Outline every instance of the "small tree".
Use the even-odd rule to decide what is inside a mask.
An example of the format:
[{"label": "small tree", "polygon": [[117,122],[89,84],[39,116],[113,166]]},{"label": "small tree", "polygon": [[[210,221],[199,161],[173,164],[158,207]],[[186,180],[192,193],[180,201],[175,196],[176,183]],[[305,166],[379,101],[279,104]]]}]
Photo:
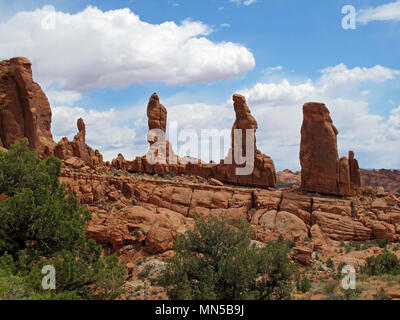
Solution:
[{"label": "small tree", "polygon": [[329,258],[326,263],[327,267],[330,269],[334,269],[334,264],[331,258]]},{"label": "small tree", "polygon": [[[8,152],[0,153],[0,194],[6,194],[6,199],[0,202],[0,263],[5,271],[0,276],[0,280],[14,279],[22,289],[16,293],[6,286],[0,287],[0,294],[23,299],[92,298],[112,299],[120,295],[125,273],[125,269],[116,256],[101,257],[101,248],[92,240],[88,240],[85,235],[86,224],[90,218],[90,212],[80,207],[74,196],[65,194],[65,186],[59,182],[61,171],[61,162],[53,156],[44,160],[40,159],[38,153],[29,151],[27,139],[23,139],[12,146]],[[56,270],[56,291],[45,293],[41,287],[42,271],[43,265],[53,265]]]},{"label": "small tree", "polygon": [[211,299],[224,300],[251,299],[289,299],[291,295],[293,278],[297,267],[291,263],[289,257],[290,250],[282,242],[269,242],[263,250],[250,247],[252,230],[247,221],[240,221],[236,228],[223,218],[211,217],[208,222],[203,219],[196,219],[195,229],[177,237],[174,244],[176,255],[167,261],[167,266],[158,279],[159,283],[166,288],[170,298],[180,300],[184,299],[205,300]]},{"label": "small tree", "polygon": [[361,266],[360,271],[362,274],[371,275],[378,275],[387,274],[396,275],[400,273],[400,261],[395,254],[390,252],[386,251],[381,254],[375,257],[371,257],[367,258],[363,266]]},{"label": "small tree", "polygon": [[302,277],[299,275],[296,285],[297,290],[303,293],[305,293],[309,291],[312,287],[312,286],[311,282],[307,276],[302,276]]}]

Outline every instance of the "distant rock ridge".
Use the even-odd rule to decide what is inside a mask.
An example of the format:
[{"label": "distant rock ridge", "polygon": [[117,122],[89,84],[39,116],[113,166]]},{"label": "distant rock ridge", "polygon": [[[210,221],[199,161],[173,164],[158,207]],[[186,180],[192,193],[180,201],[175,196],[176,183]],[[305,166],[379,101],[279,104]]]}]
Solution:
[{"label": "distant rock ridge", "polygon": [[380,187],[384,187],[385,190],[396,193],[400,194],[400,170],[387,170],[389,169],[369,170],[361,169],[361,178],[362,186],[371,186],[375,188]]},{"label": "distant rock ridge", "polygon": [[333,124],[329,111],[325,104],[321,103],[310,102],[303,105],[303,122],[301,130],[300,158],[301,168],[301,188],[305,191],[344,196],[351,195],[352,191],[356,191],[361,186],[359,167],[353,151],[349,151],[349,158],[345,157],[338,158],[337,137],[338,131]]}]

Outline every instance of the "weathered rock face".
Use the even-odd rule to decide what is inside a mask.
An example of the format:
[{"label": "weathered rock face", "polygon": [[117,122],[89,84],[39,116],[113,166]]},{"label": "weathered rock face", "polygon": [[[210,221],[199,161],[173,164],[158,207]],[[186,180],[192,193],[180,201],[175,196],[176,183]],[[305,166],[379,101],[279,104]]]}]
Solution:
[{"label": "weathered rock face", "polygon": [[7,148],[16,141],[24,137],[28,138],[30,148],[42,151],[47,154],[51,153],[55,145],[50,129],[52,115],[48,99],[38,84],[34,82],[32,76],[31,63],[27,58],[18,57],[0,62],[0,146]]},{"label": "weathered rock face", "polygon": [[358,189],[360,185],[359,180],[360,175],[357,161],[354,157],[354,152],[349,152],[350,160],[346,157],[338,158],[337,137],[338,131],[333,124],[329,111],[325,105],[321,103],[306,103],[303,107],[303,122],[301,130],[300,160],[302,169],[301,174],[301,188],[306,191],[337,195],[350,195],[352,191]]},{"label": "weathered rock face", "polygon": [[338,132],[331,119],[327,108],[324,104],[314,103],[308,103],[303,106],[303,122],[301,130],[300,160],[302,169],[301,174],[301,186],[303,190],[325,193],[329,194],[331,193],[335,194],[338,193],[337,182],[337,167],[338,153],[336,139]]},{"label": "weathered rock face", "polygon": [[66,160],[70,158],[77,158],[87,164],[94,166],[104,166],[103,157],[98,150],[94,150],[86,144],[86,139],[85,141],[86,133],[85,124],[82,118],[79,118],[77,121],[78,132],[75,136],[73,141],[70,142],[66,136],[59,142],[57,144],[54,149],[54,155],[62,160]]},{"label": "weathered rock face", "polygon": [[[272,191],[261,189],[206,185],[165,180],[148,180],[126,176],[97,175],[81,173],[65,168],[63,172],[62,182],[66,183],[68,192],[72,192],[82,202],[90,206],[98,206],[102,203],[116,203],[122,207],[131,206],[133,202],[142,208],[159,213],[166,213],[176,221],[185,224],[183,218],[222,216],[234,221],[247,219],[255,230],[255,240],[261,241],[276,240],[280,236],[302,243],[310,234],[314,250],[328,250],[335,241],[362,241],[387,238],[391,241],[398,241],[400,237],[400,199],[391,195],[368,195],[364,192],[361,197],[355,197],[351,200],[317,196],[309,196],[296,192]],[[130,216],[124,214],[129,211],[125,210],[111,215],[106,219],[109,214],[104,212],[104,218],[95,221],[93,228],[100,224],[102,228],[90,233],[103,244],[109,241],[117,248],[132,235],[122,225],[130,225]],[[153,232],[145,233],[147,250],[158,252],[170,249],[172,237],[179,228],[173,226],[172,231],[167,227],[158,235],[154,226]],[[150,226],[155,223],[151,217]]]},{"label": "weathered rock face", "polygon": [[152,254],[161,253],[173,249],[173,242],[174,238],[177,234],[181,234],[192,228],[194,224],[193,219],[187,218],[180,214],[167,209],[156,209],[152,211],[139,206],[127,207],[120,211],[111,213],[101,212],[92,216],[94,218],[88,223],[87,235],[92,238],[96,239],[96,241],[104,246],[111,246],[112,250],[117,250],[126,245],[131,245],[139,247],[143,246],[146,252]]},{"label": "weathered rock face", "polygon": [[[220,164],[217,170],[217,177],[218,179],[236,184],[272,187],[276,185],[276,173],[274,164],[271,158],[261,153],[256,146],[256,138],[255,134],[258,127],[257,122],[251,113],[244,96],[237,94],[233,95],[234,108],[236,115],[236,119],[232,128],[232,132],[231,136],[232,144],[227,157],[225,159],[223,164]],[[244,167],[250,163],[238,164],[236,160],[242,157],[247,159],[247,161],[253,161],[252,165],[253,169],[250,174],[238,174],[237,169]],[[239,150],[235,145],[235,131],[239,140]],[[247,145],[251,142],[251,146]],[[249,152],[253,152],[250,156]]]}]

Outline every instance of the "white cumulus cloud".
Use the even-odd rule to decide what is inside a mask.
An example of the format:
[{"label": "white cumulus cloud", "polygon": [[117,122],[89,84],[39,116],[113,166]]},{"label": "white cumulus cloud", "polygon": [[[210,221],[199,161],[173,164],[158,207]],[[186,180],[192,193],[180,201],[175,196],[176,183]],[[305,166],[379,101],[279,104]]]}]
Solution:
[{"label": "white cumulus cloud", "polygon": [[363,9],[358,12],[357,17],[357,21],[365,24],[374,21],[400,21],[400,0],[397,1],[378,6],[374,8]]},{"label": "white cumulus cloud", "polygon": [[170,20],[160,24],[147,23],[128,9],[104,11],[91,6],[82,11],[72,14],[46,9],[38,9],[29,12],[23,11],[18,13],[10,19],[0,24],[0,59],[16,56],[27,56],[35,65],[35,79],[46,86],[56,82],[62,89],[82,92],[93,89],[105,87],[119,88],[134,83],[141,83],[147,81],[159,81],[172,85],[181,85],[225,79],[242,75],[255,66],[255,60],[252,53],[243,45],[230,42],[214,42],[206,38],[213,30],[202,22],[186,20],[178,24]]},{"label": "white cumulus cloud", "polygon": [[231,0],[229,1],[237,4],[242,4],[246,6],[251,6],[249,5],[253,4],[257,2],[257,0]]},{"label": "white cumulus cloud", "polygon": [[129,157],[133,157],[135,146],[134,142],[136,135],[136,131],[132,128],[122,125],[120,121],[121,117],[120,113],[114,109],[110,109],[106,111],[86,110],[80,107],[62,106],[52,107],[53,118],[52,125],[53,138],[57,142],[66,136],[71,140],[78,131],[76,122],[78,118],[82,117],[86,125],[86,143],[94,149],[99,149],[106,161],[116,157],[120,152]]},{"label": "white cumulus cloud", "polygon": [[50,102],[50,105],[72,105],[78,101],[82,98],[82,94],[76,91],[66,90],[51,90],[53,89],[47,90],[45,89],[46,94]]}]

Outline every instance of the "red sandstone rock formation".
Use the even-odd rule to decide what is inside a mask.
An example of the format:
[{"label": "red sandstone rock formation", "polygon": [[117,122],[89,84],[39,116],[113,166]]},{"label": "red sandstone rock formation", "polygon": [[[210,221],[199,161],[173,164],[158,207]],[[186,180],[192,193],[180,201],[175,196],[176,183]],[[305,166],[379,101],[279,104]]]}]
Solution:
[{"label": "red sandstone rock formation", "polygon": [[359,179],[359,171],[358,164],[353,152],[349,153],[351,160],[346,157],[338,158],[337,137],[338,132],[331,119],[327,107],[321,103],[306,103],[303,107],[303,122],[301,130],[300,160],[302,169],[301,174],[301,188],[306,191],[337,195],[350,195],[352,190],[356,190],[360,186]]},{"label": "red sandstone rock formation", "polygon": [[132,207],[127,207],[120,211],[111,213],[105,212],[101,212],[97,215],[92,215],[93,219],[88,223],[87,235],[92,238],[96,239],[97,242],[106,246],[111,244],[112,250],[117,250],[128,244],[135,245],[139,247],[143,245],[146,252],[152,254],[162,253],[173,249],[173,243],[174,239],[177,234],[182,234],[193,227],[194,223],[193,219],[185,217],[181,214],[167,209],[158,208],[151,211],[143,207],[137,206]]},{"label": "red sandstone rock formation", "polygon": [[118,170],[127,170],[127,162],[122,154],[118,154],[117,158],[112,160],[111,165],[117,169]]},{"label": "red sandstone rock formation", "polygon": [[86,141],[86,127],[83,119],[81,118],[79,118],[77,122],[78,131],[79,131],[77,135],[74,136],[74,141],[78,142],[82,142],[85,143]]},{"label": "red sandstone rock formation", "polygon": [[54,149],[54,155],[62,160],[66,160],[69,158],[77,158],[81,160],[85,163],[94,166],[104,166],[103,157],[98,150],[94,150],[86,144],[85,138],[86,134],[85,124],[82,118],[79,118],[77,122],[78,131],[79,131],[77,135],[75,135],[74,140],[70,142],[66,136],[59,142],[57,144]]},{"label": "red sandstone rock formation", "polygon": [[[165,107],[159,102],[159,98],[157,94],[158,93],[153,93],[149,100],[148,106],[147,107],[147,111],[149,131],[153,130],[154,129],[158,129],[164,132],[165,134],[166,130],[167,116],[167,111]],[[155,142],[156,141],[152,140],[148,142],[151,144]]]},{"label": "red sandstone rock formation", "polygon": [[[246,100],[244,96],[238,94],[234,94],[233,97],[234,104],[234,108],[236,115],[236,119],[234,123],[232,128],[231,139],[232,143],[230,153],[231,151],[235,159],[239,156],[246,156],[246,148],[248,148],[246,138],[250,138],[253,142],[254,145],[250,147],[254,150],[256,150],[256,140],[255,133],[258,128],[257,122],[251,114],[250,110],[246,103]],[[240,132],[241,136],[241,141],[240,150],[235,150],[234,139],[234,132]],[[247,137],[246,130],[250,130],[251,137]]]},{"label": "red sandstone rock formation", "polygon": [[357,189],[361,187],[361,177],[360,170],[357,159],[354,158],[354,153],[353,151],[349,151],[349,167],[350,173],[349,171],[351,184],[352,189]]},{"label": "red sandstone rock formation", "polygon": [[[266,187],[273,187],[276,183],[276,173],[274,164],[271,158],[261,153],[256,146],[256,138],[255,134],[258,127],[257,122],[251,113],[244,96],[237,94],[233,94],[234,108],[236,115],[236,119],[232,128],[232,132],[231,136],[232,142],[231,148],[224,162],[217,166],[217,179],[241,185],[259,186]],[[253,161],[252,165],[253,167],[251,174],[242,175],[238,173],[237,169],[245,167],[246,164],[237,164],[236,160],[240,157],[245,157],[249,160]],[[235,147],[235,130],[241,140],[239,143],[239,151]],[[253,146],[248,146],[248,143],[253,143]],[[254,152],[251,157],[248,152]]]},{"label": "red sandstone rock formation", "polygon": [[149,100],[147,108],[148,123],[149,129],[147,139],[150,144],[150,148],[143,160],[146,162],[146,160],[153,164],[165,164],[170,163],[171,158],[173,163],[177,163],[179,161],[177,156],[174,152],[170,143],[166,138],[167,110],[159,101],[158,93],[153,93]]},{"label": "red sandstone rock formation", "polygon": [[[102,175],[93,175],[75,172],[67,168],[63,172],[62,182],[67,183],[67,190],[74,193],[81,202],[91,205],[107,202],[115,202],[123,206],[130,206],[133,199],[137,205],[158,213],[168,212],[162,209],[167,209],[170,217],[174,216],[190,218],[197,217],[224,216],[228,219],[235,221],[246,219],[250,221],[256,232],[255,239],[261,241],[276,239],[281,235],[285,238],[294,240],[300,244],[311,233],[314,250],[329,249],[332,245],[331,240],[360,241],[387,238],[392,241],[398,241],[400,233],[400,198],[390,195],[366,194],[364,188],[362,197],[354,197],[350,200],[304,195],[297,192],[275,191],[224,186],[217,186],[160,180],[147,180],[133,177]],[[104,243],[108,241],[115,243],[113,239],[116,235],[106,221],[95,222],[108,230],[106,235],[99,230],[94,237]],[[115,216],[124,225],[130,218],[116,212]],[[121,232],[121,236],[130,238],[129,232]]]},{"label": "red sandstone rock formation", "polygon": [[48,100],[46,96],[37,83],[33,81],[31,67],[31,63],[27,58],[18,57],[0,62],[0,146],[7,148],[16,141],[24,137],[28,138],[30,148],[39,150],[47,154],[51,153],[55,145],[50,129],[51,127],[51,118],[52,114]]},{"label": "red sandstone rock formation", "polygon": [[[237,94],[233,95],[234,106],[236,114],[236,120],[232,129],[232,145],[227,158],[219,164],[204,164],[200,160],[188,163],[175,155],[170,144],[165,138],[165,130],[166,126],[167,112],[164,106],[160,104],[158,96],[154,93],[150,98],[147,110],[149,121],[149,131],[156,129],[160,130],[159,134],[148,134],[148,140],[151,146],[148,153],[142,157],[138,157],[133,161],[126,161],[121,154],[111,162],[115,168],[133,172],[144,172],[152,174],[182,174],[198,176],[208,179],[214,178],[223,182],[248,186],[269,187],[275,186],[276,182],[276,174],[274,164],[271,158],[261,153],[256,147],[255,131],[258,127],[257,122],[251,114],[244,97]],[[246,130],[251,130],[250,137],[253,144],[250,149],[251,155],[249,158],[250,162],[250,173],[244,174],[238,173],[237,169],[243,169],[248,163],[242,164],[238,164],[235,159],[234,155],[247,156],[246,153],[248,144],[246,138]],[[238,149],[234,143],[235,129],[242,133]],[[171,163],[170,158],[176,160]],[[242,152],[240,155],[240,148]]]}]

